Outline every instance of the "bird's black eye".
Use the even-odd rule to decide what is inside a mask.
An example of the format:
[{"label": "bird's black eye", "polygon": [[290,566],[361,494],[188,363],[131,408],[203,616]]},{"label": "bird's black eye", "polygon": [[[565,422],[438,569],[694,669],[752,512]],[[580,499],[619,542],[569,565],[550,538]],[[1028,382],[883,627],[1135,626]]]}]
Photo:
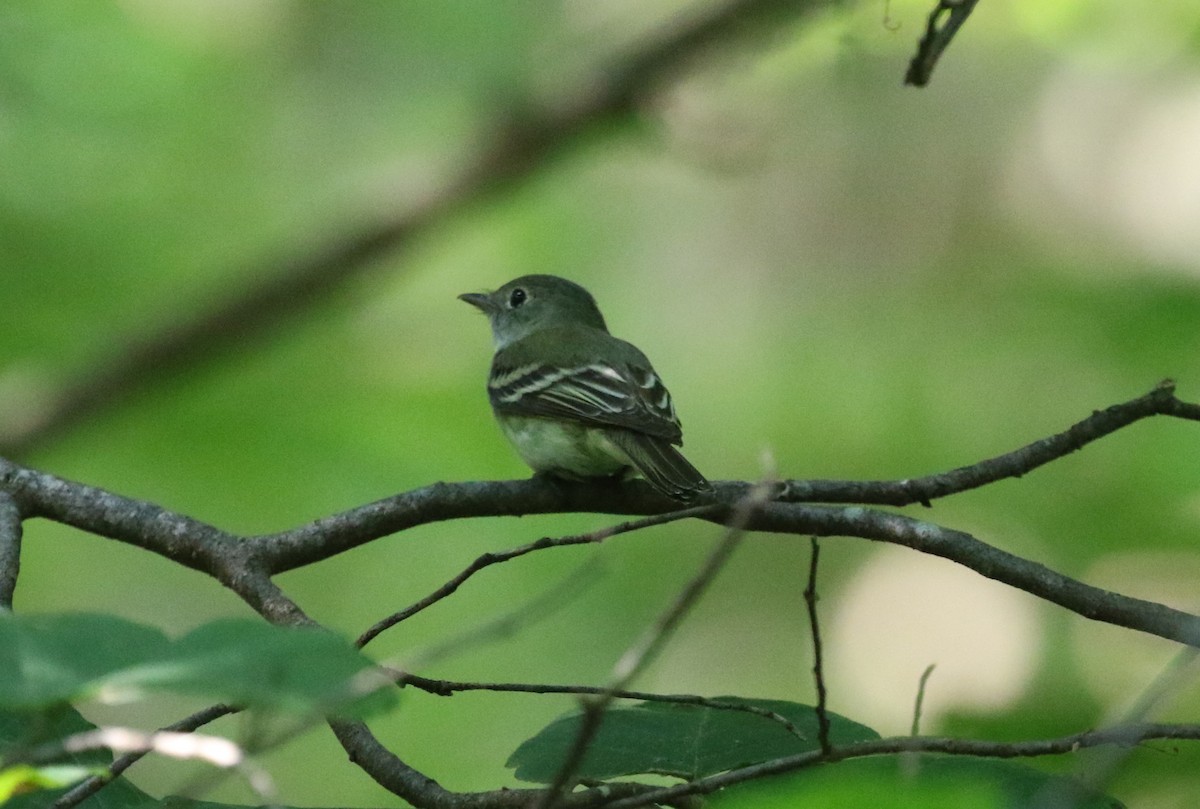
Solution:
[{"label": "bird's black eye", "polygon": [[510,293],[509,302],[510,308],[514,309],[519,307],[525,303],[528,297],[526,291],[522,288],[516,288]]}]

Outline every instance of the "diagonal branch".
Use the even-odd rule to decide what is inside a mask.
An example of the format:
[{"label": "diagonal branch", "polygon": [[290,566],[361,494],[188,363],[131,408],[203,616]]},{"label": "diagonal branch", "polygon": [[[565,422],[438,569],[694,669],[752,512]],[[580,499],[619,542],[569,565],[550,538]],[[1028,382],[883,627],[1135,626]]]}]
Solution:
[{"label": "diagonal branch", "polygon": [[1176,398],[1174,381],[1165,380],[1144,396],[1100,410],[1062,432],[1039,440],[1011,452],[967,466],[921,478],[890,481],[834,481],[830,480],[788,481],[777,499],[792,502],[826,502],[865,503],[900,506],[918,503],[928,506],[931,500],[976,488],[1007,478],[1019,478],[1030,471],[1082,448],[1086,445],[1142,419],[1162,415],[1200,422],[1200,404],[1184,402]]},{"label": "diagonal branch", "polygon": [[558,804],[574,784],[576,773],[581,766],[599,730],[607,709],[617,697],[658,654],[683,620],[724,567],[744,537],[747,525],[756,510],[764,504],[770,492],[768,485],[759,484],[737,505],[724,535],[707,557],[701,567],[684,586],[674,600],[642,637],[626,650],[614,667],[613,678],[608,688],[593,698],[581,700],[583,712],[579,729],[553,781],[548,787],[544,796],[536,805],[537,809],[548,809]]},{"label": "diagonal branch", "polygon": [[460,586],[477,573],[492,565],[509,561],[539,550],[583,544],[596,544],[614,536],[703,514],[707,507],[692,507],[677,511],[626,522],[582,534],[562,537],[543,537],[533,542],[506,551],[485,553],[478,557],[458,574],[420,600],[378,622],[362,633],[356,641],[356,645],[361,648],[387,629],[408,619],[457,591]]},{"label": "diagonal branch", "polygon": [[[91,776],[78,784],[56,799],[51,809],[68,809],[76,806],[97,792],[146,755],[150,750],[146,749],[125,753],[117,758],[103,774]],[[179,733],[191,732],[219,718],[236,712],[238,709],[228,705],[218,704],[203,709],[170,725],[163,727],[160,731]]]},{"label": "diagonal branch", "polygon": [[1085,584],[1041,565],[985,543],[969,534],[900,515],[857,507],[808,506],[773,503],[764,507],[752,526],[754,530],[822,536],[851,536],[897,544],[956,562],[984,576],[1017,588],[1088,618],[1148,633],[1191,646],[1200,646],[1200,617],[1156,603],[1123,595]]},{"label": "diagonal branch", "polygon": [[926,31],[911,62],[905,77],[905,84],[921,87],[928,85],[933,69],[944,51],[974,9],[979,0],[938,0],[937,5],[928,17]]},{"label": "diagonal branch", "polygon": [[563,97],[542,105],[531,99],[516,104],[479,136],[483,149],[456,162],[464,168],[424,197],[410,201],[407,209],[394,217],[336,237],[309,252],[241,273],[237,277],[266,279],[204,312],[182,317],[162,329],[128,338],[117,352],[88,361],[88,371],[47,396],[39,418],[19,430],[0,435],[0,455],[19,457],[63,434],[92,415],[189,368],[263,338],[334,291],[370,271],[382,258],[393,256],[416,243],[437,226],[467,210],[504,195],[616,120],[635,113],[640,98],[699,54],[751,26],[766,27],[781,15],[794,16],[811,9],[832,4],[833,0],[732,0],[704,12],[678,15],[640,45]]}]

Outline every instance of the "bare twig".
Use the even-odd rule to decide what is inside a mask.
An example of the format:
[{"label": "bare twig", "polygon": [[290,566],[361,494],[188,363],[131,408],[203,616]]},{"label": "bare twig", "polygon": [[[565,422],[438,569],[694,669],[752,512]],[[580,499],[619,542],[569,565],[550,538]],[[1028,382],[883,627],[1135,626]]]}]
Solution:
[{"label": "bare twig", "polygon": [[819,556],[819,540],[813,536],[810,540],[810,562],[807,585],[803,595],[806,603],[813,646],[814,659],[812,668],[817,696],[815,708],[818,730],[818,740],[820,749],[827,757],[832,751],[830,739],[830,723],[826,706],[827,694],[823,670],[822,647],[817,606],[818,597],[816,585]]},{"label": "bare twig", "polygon": [[116,753],[137,754],[142,755],[151,753],[183,760],[197,760],[225,770],[234,770],[242,774],[258,796],[269,799],[275,795],[274,783],[269,774],[247,757],[245,750],[229,740],[219,736],[162,730],[149,733],[131,728],[109,726],[74,734],[33,753],[46,755],[48,760],[54,760],[64,753],[76,753],[107,748]]},{"label": "bare twig", "polygon": [[911,735],[915,737],[919,735],[920,723],[922,715],[924,698],[926,693],[928,681],[936,667],[936,664],[930,664],[924,670],[919,679],[917,692],[915,700],[913,718],[911,729]]},{"label": "bare twig", "polygon": [[[143,757],[150,750],[141,749],[131,752],[127,752],[116,759],[104,775],[90,777],[59,797],[52,805],[53,809],[71,809],[93,795]],[[223,704],[208,707],[161,729],[162,732],[185,733],[193,731],[223,716],[234,713],[239,709]]]},{"label": "bare twig", "polygon": [[614,690],[606,686],[591,686],[525,683],[460,682],[428,678],[401,671],[396,678],[396,682],[402,685],[412,685],[424,691],[441,696],[449,696],[459,691],[480,691],[548,694],[570,694],[600,696],[611,693],[614,698],[689,705],[752,714],[774,722],[799,739],[808,738],[791,721],[779,713],[741,702],[728,702],[719,698],[710,698],[694,695],[677,695],[621,689]]},{"label": "bare twig", "polygon": [[701,778],[682,784],[650,791],[628,798],[618,799],[607,805],[606,809],[634,809],[641,806],[668,803],[690,796],[709,794],[732,785],[760,778],[850,759],[878,755],[923,752],[962,756],[1002,758],[1027,758],[1072,753],[1079,749],[1113,745],[1132,745],[1155,739],[1177,739],[1200,740],[1200,724],[1140,724],[1088,731],[1057,738],[1011,743],[938,737],[896,737],[842,745],[835,748],[831,758],[818,750],[785,757]]},{"label": "bare twig", "polygon": [[748,524],[757,510],[765,504],[771,491],[768,484],[759,484],[737,505],[724,535],[695,576],[687,583],[670,606],[640,640],[625,652],[614,667],[614,679],[612,684],[615,689],[625,688],[654,659],[688,613],[724,566],[743,538]]},{"label": "bare twig", "polygon": [[[921,87],[927,85],[936,64],[944,51],[974,9],[979,0],[939,0],[936,6],[929,16],[925,34],[919,43],[917,51],[910,63],[905,79],[905,84]],[[943,22],[942,18],[947,15],[949,17]]]},{"label": "bare twig", "polygon": [[[456,793],[445,789],[436,782],[398,759],[378,741],[361,722],[332,721],[331,726],[345,749],[355,751],[357,763],[382,786],[415,806],[433,809],[528,809],[545,797],[543,789],[517,789],[505,788],[488,792]],[[640,795],[653,789],[645,785],[626,782],[609,782],[600,787],[562,796],[559,805],[571,809],[595,809],[613,800]]]},{"label": "bare twig", "polygon": [[409,665],[414,667],[429,666],[481,644],[504,638],[510,637],[520,629],[536,621],[548,618],[576,597],[582,595],[597,573],[595,558],[577,568],[555,585],[507,613],[470,628],[455,636],[447,638],[408,657]]},{"label": "bare twig", "polygon": [[[1182,649],[1161,669],[1157,675],[1141,692],[1119,720],[1116,726],[1134,728],[1147,721],[1166,703],[1194,683],[1198,674],[1195,665],[1200,655],[1200,650],[1191,647]],[[1109,780],[1117,773],[1136,745],[1136,739],[1126,744],[1116,744],[1083,762],[1076,776],[1078,783],[1100,792]],[[1064,797],[1051,788],[1031,799],[1029,809],[1052,809],[1065,805]]]},{"label": "bare twig", "polygon": [[23,531],[22,514],[14,497],[7,492],[0,490],[0,612],[11,610],[20,567],[21,544]]},{"label": "bare twig", "polygon": [[623,654],[614,667],[613,678],[608,689],[594,698],[580,700],[583,711],[579,729],[556,776],[547,789],[544,799],[538,802],[538,809],[546,809],[556,804],[563,793],[569,790],[591,744],[599,730],[605,712],[620,690],[624,690],[643,669],[654,659],[681,622],[724,566],[743,538],[746,524],[756,508],[765,503],[770,490],[768,486],[758,485],[738,506],[723,537],[694,576],[688,581],[674,600],[649,630]]},{"label": "bare twig", "polygon": [[544,537],[530,543],[503,552],[489,552],[479,556],[461,572],[425,597],[402,610],[378,622],[360,635],[356,642],[357,647],[363,647],[384,631],[404,621],[452,594],[472,576],[491,565],[506,562],[533,552],[550,548],[599,543],[611,537],[703,514],[711,510],[712,506],[699,506],[621,523],[583,534],[555,538]]}]

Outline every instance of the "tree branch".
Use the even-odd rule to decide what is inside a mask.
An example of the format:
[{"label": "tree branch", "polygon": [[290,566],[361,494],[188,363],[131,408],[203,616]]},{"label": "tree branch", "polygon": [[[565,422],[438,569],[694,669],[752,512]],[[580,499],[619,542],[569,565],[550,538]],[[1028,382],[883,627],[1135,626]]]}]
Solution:
[{"label": "tree branch", "polygon": [[[206,524],[152,505],[0,460],[0,489],[12,494],[24,514],[41,516],[142,547],[214,576],[259,609],[277,610],[280,616],[294,607],[274,590],[266,576],[310,564],[378,538],[429,522],[472,517],[571,512],[662,514],[678,506],[640,481],[611,484],[552,482],[537,479],[433,485],[350,510],[280,534],[238,538]],[[1178,610],[1092,587],[989,545],[965,533],[899,515],[858,507],[839,507],[775,501],[757,510],[746,527],[750,530],[803,535],[859,537],[898,544],[955,561],[987,577],[1001,581],[1088,617],[1196,646],[1200,645],[1200,618]],[[1169,386],[1161,386],[1148,395],[1094,414],[1067,431],[995,459],[922,480],[841,485],[843,492],[860,491],[869,502],[872,495],[891,495],[913,486],[937,488],[940,477],[970,489],[964,482],[995,479],[1001,470],[1009,477],[1065,454],[1140,418],[1160,414],[1200,420],[1200,406],[1177,401]],[[696,509],[696,517],[723,525],[751,485],[739,482],[716,483],[716,503]],[[799,481],[786,483],[782,497],[805,488]]]},{"label": "tree branch", "polygon": [[20,567],[20,556],[23,527],[21,511],[13,495],[0,490],[0,613],[6,610],[11,610]]},{"label": "tree branch", "polygon": [[[330,724],[343,747],[351,752],[351,759],[384,788],[423,809],[528,809],[545,795],[542,789],[503,789],[485,792],[457,793],[447,790],[435,781],[405,764],[381,744],[362,723],[335,721]],[[632,783],[614,782],[603,786],[562,796],[558,805],[567,809],[591,809],[625,797],[634,797],[652,791],[652,787]]]},{"label": "tree branch", "polygon": [[[629,523],[638,526],[680,518],[676,506],[639,481],[618,484],[571,484],[534,480],[434,485],[345,512],[284,533],[243,538],[163,508],[0,460],[0,506],[8,500],[8,535],[11,540],[13,520],[40,516],[140,547],[215,577],[272,622],[289,626],[314,623],[270,579],[276,573],[322,559],[389,533],[433,521],[468,517],[557,512],[596,512],[663,515],[654,520]],[[746,516],[745,529],[811,536],[848,536],[891,542],[946,558],[1088,617],[1200,647],[1200,617],[1092,587],[983,543],[967,534],[901,515],[857,506],[844,507],[778,501],[761,503]],[[843,485],[843,490],[878,495],[917,491],[935,492],[938,496],[1035,467],[1139,419],[1160,413],[1200,421],[1200,406],[1177,401],[1169,384],[1144,397],[1097,413],[1065,432],[993,460],[922,480]],[[450,792],[387,751],[361,723],[335,722],[331,725],[354,761],[389,790],[423,809],[504,809],[527,806],[545,796],[544,790],[511,790],[467,794]],[[1111,730],[1023,746],[949,740],[907,739],[833,749],[825,760],[900,750],[928,750],[977,755],[1040,755],[1070,747],[1155,738],[1195,738],[1200,731],[1173,726],[1137,725],[1118,739]],[[570,809],[595,806],[619,796],[640,803],[670,799],[675,793],[629,783],[562,795],[559,804]],[[752,486],[738,482],[718,483],[715,502],[686,510],[690,516],[727,524]],[[760,774],[808,765],[795,757],[698,781],[689,787],[699,792]],[[781,493],[794,497],[803,487],[793,480]],[[557,547],[552,542],[525,547]]]},{"label": "tree branch", "polygon": [[[52,805],[52,809],[71,809],[93,795],[147,754],[151,750],[141,750],[124,754],[115,759],[104,775],[96,775],[84,780],[59,797]],[[222,704],[218,704],[201,710],[170,725],[163,727],[161,731],[181,733],[193,731],[219,718],[237,712],[237,708]]]},{"label": "tree branch", "polygon": [[1098,411],[1062,432],[1039,440],[1011,452],[967,466],[922,478],[891,481],[834,481],[830,480],[788,481],[777,499],[789,502],[857,503],[901,506],[918,503],[928,506],[932,500],[983,486],[1007,478],[1018,478],[1039,467],[1073,452],[1088,444],[1142,419],[1161,415],[1200,422],[1200,404],[1184,402],[1176,398],[1174,381],[1165,380],[1144,396]]},{"label": "tree branch", "polygon": [[937,664],[931,663],[924,670],[919,679],[914,705],[913,717],[911,727],[911,735],[915,737],[919,735],[923,709],[924,700],[929,680]]}]

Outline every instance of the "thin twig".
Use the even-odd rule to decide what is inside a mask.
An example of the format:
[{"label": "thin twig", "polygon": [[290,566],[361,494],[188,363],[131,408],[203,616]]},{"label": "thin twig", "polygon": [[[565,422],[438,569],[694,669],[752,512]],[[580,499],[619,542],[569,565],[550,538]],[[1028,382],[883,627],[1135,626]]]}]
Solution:
[{"label": "thin twig", "polygon": [[550,809],[570,787],[600,727],[605,712],[618,691],[624,690],[643,669],[654,659],[681,622],[724,566],[744,536],[745,526],[755,509],[765,503],[771,488],[760,484],[739,504],[723,537],[694,576],[688,581],[674,600],[647,632],[624,653],[614,666],[613,679],[605,692],[593,698],[581,700],[583,712],[578,732],[543,800],[539,802],[537,809]]},{"label": "thin twig", "polygon": [[822,646],[817,608],[818,595],[816,586],[820,546],[817,537],[810,537],[811,551],[807,585],[803,595],[806,602],[813,647],[813,672],[816,690],[816,701],[815,710],[818,728],[818,740],[820,749],[824,755],[829,756],[832,752],[830,737],[830,722],[826,708],[827,694],[823,671]]},{"label": "thin twig", "polygon": [[426,692],[440,696],[449,696],[459,691],[479,691],[545,694],[605,695],[612,694],[613,698],[689,705],[752,714],[777,723],[791,734],[801,739],[808,738],[791,721],[779,713],[753,705],[693,695],[663,694],[625,689],[614,690],[606,686],[592,686],[526,683],[461,682],[429,678],[407,672],[397,672],[396,682],[401,685],[411,685]]},{"label": "thin twig", "polygon": [[[108,749],[115,753],[144,755],[150,753],[177,759],[202,761],[222,771],[240,773],[258,798],[271,802],[276,793],[274,783],[268,772],[249,758],[245,749],[223,737],[192,732],[160,731],[147,732],[127,727],[107,726],[74,734],[54,743],[45,745],[30,752],[28,761],[37,764],[39,755],[46,761],[53,761],[65,754],[76,754],[94,750]],[[181,794],[189,794],[192,789],[184,789]]]},{"label": "thin twig", "polygon": [[521,629],[535,622],[549,618],[571,601],[584,594],[598,571],[595,558],[578,567],[556,584],[510,611],[410,655],[408,665],[415,667],[429,666],[482,644],[511,636]]},{"label": "thin twig", "polygon": [[[920,87],[928,85],[933,69],[944,51],[974,9],[979,0],[940,0],[928,17],[926,31],[910,64],[905,77],[905,84]],[[948,14],[948,18],[943,24],[942,17]]]},{"label": "thin twig", "polygon": [[914,708],[913,719],[911,727],[911,735],[918,737],[923,708],[923,704],[927,686],[929,679],[936,667],[936,664],[929,664],[924,670],[919,679]]},{"label": "thin twig", "polygon": [[[1200,650],[1189,647],[1180,650],[1158,673],[1155,677],[1141,692],[1119,720],[1118,726],[1134,727],[1150,719],[1162,706],[1182,692],[1196,681],[1197,672],[1194,664],[1200,656]],[[1131,754],[1134,747],[1130,745],[1116,745],[1100,754],[1085,761],[1076,779],[1082,784],[1098,791],[1115,775]],[[1055,802],[1057,795],[1044,795],[1030,802],[1030,809],[1048,809],[1062,805],[1062,801]]]},{"label": "thin twig", "polygon": [[15,498],[7,492],[0,490],[0,612],[11,610],[19,573],[23,525],[21,511]]},{"label": "thin twig", "polygon": [[461,572],[420,600],[378,622],[360,635],[355,643],[361,649],[384,631],[404,621],[452,594],[472,576],[491,565],[506,562],[533,552],[550,548],[599,543],[614,536],[699,515],[712,508],[708,506],[699,506],[621,523],[581,534],[554,538],[544,537],[532,542],[507,551],[486,553],[479,556]]},{"label": "thin twig", "polygon": [[[114,760],[104,774],[93,776],[83,781],[59,797],[52,805],[52,809],[69,809],[78,805],[93,795],[143,757],[150,750],[146,749],[138,751],[125,753]],[[182,733],[191,732],[221,717],[235,713],[241,709],[228,705],[220,704],[208,707],[161,729],[162,732]]]}]

